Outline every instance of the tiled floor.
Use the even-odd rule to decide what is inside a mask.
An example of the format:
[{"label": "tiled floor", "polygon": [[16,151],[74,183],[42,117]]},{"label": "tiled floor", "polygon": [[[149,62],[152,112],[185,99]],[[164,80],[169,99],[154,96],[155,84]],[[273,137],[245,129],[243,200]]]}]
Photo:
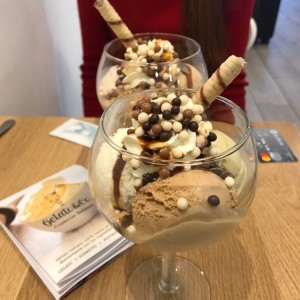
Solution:
[{"label": "tiled floor", "polygon": [[279,12],[274,34],[267,45],[257,44],[247,52],[246,59],[248,63],[247,68],[247,72],[249,85],[247,89],[247,113],[250,120],[265,121],[290,121],[296,123],[300,129],[300,25],[300,1],[296,0],[281,0]]}]

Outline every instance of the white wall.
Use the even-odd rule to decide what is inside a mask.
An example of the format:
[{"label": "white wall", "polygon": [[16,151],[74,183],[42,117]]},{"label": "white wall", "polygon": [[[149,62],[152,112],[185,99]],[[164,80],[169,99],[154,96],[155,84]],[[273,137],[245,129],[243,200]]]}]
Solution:
[{"label": "white wall", "polygon": [[82,116],[81,86],[79,68],[82,54],[76,0],[45,0],[41,1],[31,0],[14,1],[8,0],[0,0],[0,115],[57,115]]},{"label": "white wall", "polygon": [[77,0],[43,0],[54,47],[57,84],[59,99],[59,110],[62,115],[73,116],[83,116],[83,111],[81,93],[80,65],[82,61],[82,50],[80,30],[77,8]]}]

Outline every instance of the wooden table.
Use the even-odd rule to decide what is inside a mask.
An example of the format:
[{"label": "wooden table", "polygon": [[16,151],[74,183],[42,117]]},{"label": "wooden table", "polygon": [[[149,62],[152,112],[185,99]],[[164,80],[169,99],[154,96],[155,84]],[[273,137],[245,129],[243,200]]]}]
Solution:
[{"label": "wooden table", "polygon": [[[281,163],[259,164],[259,174],[257,190],[253,205],[245,218],[234,232],[218,243],[192,252],[179,254],[203,268],[210,282],[212,293],[212,299],[229,299],[233,300],[256,299],[285,300],[300,299],[300,162],[295,163]],[[87,166],[89,149],[78,145],[49,136],[49,132],[68,119],[60,117],[15,117],[16,125],[0,139],[0,200],[74,163]],[[50,293],[1,228],[0,233],[0,262],[1,266],[0,277],[0,299],[53,299]],[[139,246],[135,246],[102,269],[98,273],[69,295],[65,299],[124,299],[126,280],[136,265],[153,255],[152,251]],[[278,123],[254,123],[253,127],[270,127],[279,129],[295,154],[300,160],[300,134],[298,129],[290,123]],[[98,119],[85,119],[97,124]],[[0,117],[1,123],[10,117]]]}]

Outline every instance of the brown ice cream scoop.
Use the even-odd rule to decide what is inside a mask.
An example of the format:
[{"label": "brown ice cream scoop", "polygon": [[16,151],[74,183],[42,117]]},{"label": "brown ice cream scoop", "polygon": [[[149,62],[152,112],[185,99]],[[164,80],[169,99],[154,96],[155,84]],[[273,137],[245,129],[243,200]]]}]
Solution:
[{"label": "brown ice cream scoop", "polygon": [[110,3],[106,0],[97,0],[94,4],[94,6],[98,11],[109,26],[116,35],[122,42],[126,48],[130,47],[136,43],[134,36]]},{"label": "brown ice cream scoop", "polygon": [[194,102],[200,103],[206,107],[208,107],[227,87],[238,75],[245,68],[246,64],[245,60],[241,57],[236,56],[232,55],[226,59],[220,66],[204,84],[201,88],[195,95],[193,98]]},{"label": "brown ice cream scoop", "polygon": [[[199,220],[215,220],[228,218],[233,214],[234,208],[231,201],[236,200],[235,190],[227,187],[224,180],[214,173],[206,170],[192,170],[181,172],[165,179],[161,179],[151,182],[140,188],[132,205],[132,210],[133,224],[137,230],[141,229],[146,233],[157,233],[164,229],[170,228],[184,222]],[[211,196],[217,197],[219,201],[217,205],[209,200]]]}]

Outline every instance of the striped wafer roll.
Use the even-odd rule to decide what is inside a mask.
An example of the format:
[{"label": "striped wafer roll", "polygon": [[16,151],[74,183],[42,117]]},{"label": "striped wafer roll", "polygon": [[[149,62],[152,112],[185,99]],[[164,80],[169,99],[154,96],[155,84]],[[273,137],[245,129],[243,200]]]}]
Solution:
[{"label": "striped wafer roll", "polygon": [[126,25],[112,6],[107,0],[97,0],[94,4],[94,6],[98,11],[116,35],[122,42],[126,48],[133,45],[135,43],[135,39],[133,35]]},{"label": "striped wafer roll", "polygon": [[223,63],[220,66],[204,84],[201,88],[195,95],[192,99],[196,102],[201,103],[207,108],[225,89],[238,75],[247,64],[243,58],[232,55]]}]

